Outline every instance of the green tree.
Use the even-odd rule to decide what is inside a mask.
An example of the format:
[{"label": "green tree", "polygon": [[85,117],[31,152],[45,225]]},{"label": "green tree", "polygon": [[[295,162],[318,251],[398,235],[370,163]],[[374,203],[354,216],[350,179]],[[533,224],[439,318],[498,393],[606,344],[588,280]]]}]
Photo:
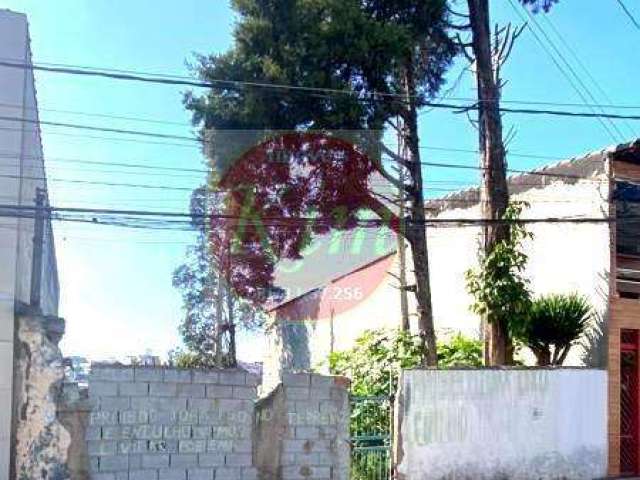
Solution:
[{"label": "green tree", "polygon": [[[444,74],[458,50],[448,35],[449,20],[446,0],[425,0],[418,2],[402,0],[235,0],[231,3],[238,15],[233,47],[224,54],[199,57],[196,70],[200,78],[220,86],[202,95],[188,94],[185,99],[186,107],[192,111],[194,124],[200,126],[207,143],[207,153],[217,169],[229,169],[223,159],[229,159],[228,144],[220,134],[224,130],[279,130],[318,131],[329,129],[369,129],[382,132],[397,116],[403,119],[401,129],[409,156],[402,157],[381,145],[386,154],[406,170],[406,182],[401,182],[378,161],[375,172],[406,193],[408,228],[399,228],[404,222],[374,191],[356,192],[345,206],[353,216],[362,210],[370,210],[399,230],[411,246],[416,280],[415,291],[424,364],[437,363],[436,340],[433,324],[425,227],[424,198],[418,134],[417,112],[442,87]],[[232,279],[273,280],[273,263],[283,258],[295,258],[300,255],[304,233],[292,228],[285,234],[266,228],[270,250],[264,248],[260,259],[256,239],[249,234],[251,261],[235,263],[241,274],[231,274]],[[310,214],[323,210],[338,193],[351,190],[353,186],[338,182],[334,175],[325,175],[334,165],[327,161],[325,171],[315,176],[316,181],[305,192],[322,192],[320,203],[307,202],[301,197],[297,206],[288,202],[289,211],[305,211]],[[280,201],[289,193],[288,186],[275,184],[265,188],[281,197],[269,205],[278,211],[286,201]],[[293,85],[299,88],[266,88],[255,83]],[[353,228],[353,222],[332,223],[331,228]],[[230,79],[254,83],[254,87],[244,86],[220,79]],[[363,175],[372,175],[374,171],[366,170]]]},{"label": "green tree", "polygon": [[206,223],[202,217],[218,199],[208,193],[209,189],[201,187],[193,191],[191,202],[192,225],[198,230],[197,243],[188,247],[184,263],[175,269],[172,279],[172,285],[181,292],[185,314],[178,329],[186,350],[177,350],[173,352],[172,359],[179,367],[231,367],[236,365],[236,326],[249,331],[262,326],[264,315],[252,305],[236,296],[217,268],[217,258],[212,254],[207,236]]},{"label": "green tree", "polygon": [[[361,397],[353,402],[350,421],[352,435],[363,435],[365,439],[356,441],[355,447],[376,447],[389,446],[391,399],[397,390],[399,374],[402,369],[414,368],[421,365],[423,347],[420,337],[405,330],[394,330],[381,329],[365,331],[355,342],[353,348],[345,351],[332,353],[329,357],[329,365],[331,373],[346,376],[351,380],[351,394],[356,397]],[[476,367],[482,365],[482,342],[466,338],[458,333],[451,338],[449,342],[443,342],[438,345],[439,367],[470,366]],[[356,455],[353,460],[354,478],[360,480],[387,478],[385,469],[386,463],[383,456]]]},{"label": "green tree", "polygon": [[531,298],[529,282],[524,273],[528,258],[522,247],[523,240],[534,237],[518,220],[526,203],[510,203],[502,218],[508,226],[506,238],[496,243],[491,251],[487,254],[481,250],[478,269],[469,269],[465,274],[467,290],[474,297],[470,309],[475,313],[484,317],[491,323],[499,323],[501,331],[512,336],[514,331],[519,331],[527,320],[527,316],[530,310]]},{"label": "green tree", "polygon": [[587,330],[590,321],[593,317],[593,310],[586,297],[574,293],[569,295],[553,294],[535,299],[532,303],[527,320],[519,331],[514,332],[514,337],[530,348],[536,356],[538,365],[562,365],[572,347],[576,342]]}]

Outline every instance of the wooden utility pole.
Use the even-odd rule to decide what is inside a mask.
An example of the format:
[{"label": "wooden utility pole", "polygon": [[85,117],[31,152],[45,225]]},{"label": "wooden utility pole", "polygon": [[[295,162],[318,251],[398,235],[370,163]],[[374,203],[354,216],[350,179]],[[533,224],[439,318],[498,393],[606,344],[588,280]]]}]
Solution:
[{"label": "wooden utility pole", "polygon": [[[482,179],[480,193],[481,214],[483,219],[492,220],[501,219],[508,205],[509,197],[506,175],[506,161],[500,105],[501,83],[499,72],[502,64],[508,56],[515,40],[519,34],[516,30],[512,35],[509,28],[500,43],[499,32],[496,28],[496,42],[492,49],[489,4],[488,0],[468,0],[469,19],[472,36],[471,46],[474,56],[478,96],[478,120],[480,163]],[[488,365],[502,365],[511,363],[512,344],[508,334],[507,326],[498,321],[492,321],[490,312],[483,320],[485,331],[485,360]],[[497,243],[506,239],[508,235],[508,226],[503,223],[485,223],[483,230],[483,255],[489,255]]]},{"label": "wooden utility pole", "polygon": [[216,352],[215,353],[215,363],[218,368],[223,368],[222,336],[223,326],[223,298],[224,296],[223,275],[220,267],[218,267],[217,278],[216,312],[215,343]]},{"label": "wooden utility pole", "polygon": [[45,189],[37,187],[36,189],[34,219],[34,226],[31,274],[30,297],[30,305],[34,307],[40,307],[41,299],[42,263],[43,255],[44,233],[45,205]]}]

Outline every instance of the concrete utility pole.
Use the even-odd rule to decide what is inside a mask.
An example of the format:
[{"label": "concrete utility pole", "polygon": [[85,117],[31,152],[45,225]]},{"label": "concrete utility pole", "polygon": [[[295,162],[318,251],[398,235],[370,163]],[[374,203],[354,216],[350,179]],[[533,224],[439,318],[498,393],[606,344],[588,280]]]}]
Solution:
[{"label": "concrete utility pole", "polygon": [[33,239],[32,262],[30,298],[30,305],[34,307],[40,307],[41,293],[42,266],[44,235],[45,192],[44,188],[36,188],[34,220],[34,232]]},{"label": "concrete utility pole", "polygon": [[[404,332],[410,330],[406,275],[406,244],[403,235],[397,234],[397,243],[399,266],[399,271],[398,278],[400,286],[401,322],[401,328]],[[404,138],[400,119],[398,119],[396,127],[397,127],[398,154],[402,159],[406,158],[406,148],[404,142]],[[398,215],[401,220],[404,220],[405,214],[405,195],[403,189],[399,187],[398,192],[398,200],[399,210]],[[403,186],[405,181],[405,173],[403,165],[399,165],[398,170],[398,180]]]}]

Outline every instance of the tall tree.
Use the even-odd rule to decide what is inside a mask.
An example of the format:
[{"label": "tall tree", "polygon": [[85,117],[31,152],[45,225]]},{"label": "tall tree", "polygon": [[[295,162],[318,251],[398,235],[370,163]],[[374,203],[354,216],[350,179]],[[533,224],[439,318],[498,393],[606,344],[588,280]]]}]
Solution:
[{"label": "tall tree", "polygon": [[173,286],[179,289],[182,295],[185,315],[180,325],[179,330],[188,355],[192,358],[191,364],[202,366],[231,367],[236,365],[236,327],[249,330],[257,329],[263,322],[263,315],[249,303],[240,299],[230,287],[221,270],[217,267],[219,259],[211,251],[207,233],[208,227],[203,215],[220,201],[214,196],[208,194],[207,188],[201,187],[193,191],[191,202],[192,224],[198,231],[196,243],[188,248],[185,262],[174,271],[172,280]]},{"label": "tall tree", "polygon": [[[230,184],[228,159],[238,157],[229,154],[228,140],[221,132],[226,129],[318,131],[336,129],[383,131],[388,121],[398,115],[403,118],[408,158],[401,158],[383,145],[378,146],[407,169],[407,184],[399,182],[374,155],[349,167],[341,166],[338,157],[343,154],[356,159],[358,147],[348,152],[343,145],[336,145],[333,160],[316,163],[302,155],[291,155],[292,164],[260,169],[253,165],[233,166],[231,170],[244,172],[244,184],[253,182],[251,194],[253,205],[271,216],[322,215],[322,222],[313,226],[314,234],[334,228],[355,228],[359,212],[371,210],[404,236],[411,247],[415,272],[419,332],[427,353],[423,363],[434,365],[437,361],[431,302],[425,223],[423,184],[418,135],[417,112],[441,87],[444,74],[456,52],[456,47],[447,34],[448,14],[445,0],[319,0],[312,2],[300,0],[234,0],[233,5],[239,16],[233,48],[224,54],[201,57],[197,69],[201,78],[213,82],[226,79],[254,82],[254,88],[225,82],[202,96],[187,95],[186,106],[193,111],[195,124],[201,126],[208,143],[208,155],[225,174],[225,188],[234,189],[236,214],[241,212],[248,190]],[[309,239],[309,226],[267,224],[254,218],[250,224],[242,223],[244,260],[235,257],[231,278],[234,285],[246,294],[258,284],[267,289],[273,281],[273,265],[282,258],[297,258]],[[371,190],[369,179],[376,174],[406,192],[407,221],[398,217],[395,208]],[[256,87],[256,83],[295,85],[298,89]],[[290,136],[286,147],[307,148]],[[320,138],[307,138],[307,143],[322,150]],[[309,181],[296,174],[295,169],[307,168]]]},{"label": "tall tree", "polygon": [[[480,198],[482,217],[488,221],[483,228],[483,240],[482,257],[489,257],[497,245],[509,236],[509,225],[500,222],[508,206],[509,196],[506,174],[507,165],[502,120],[500,112],[500,100],[503,83],[500,74],[500,69],[509,56],[515,41],[525,27],[512,30],[510,25],[501,29],[496,26],[492,34],[488,0],[467,0],[469,25],[472,37],[470,45],[473,53],[470,59],[474,64],[476,76],[478,104],[478,121],[480,164],[482,175]],[[500,313],[490,310],[482,317],[485,330],[485,362],[492,365],[504,365],[512,362],[513,348],[508,326],[501,318]],[[523,4],[537,11],[541,10],[548,11],[557,0],[518,0]]]}]

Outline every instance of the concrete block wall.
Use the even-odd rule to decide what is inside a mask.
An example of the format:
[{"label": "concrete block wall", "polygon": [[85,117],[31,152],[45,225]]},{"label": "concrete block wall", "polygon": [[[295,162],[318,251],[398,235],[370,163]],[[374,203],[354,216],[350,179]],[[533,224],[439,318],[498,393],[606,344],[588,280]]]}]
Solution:
[{"label": "concrete block wall", "polygon": [[286,480],[303,479],[326,480],[345,480],[349,478],[350,461],[348,380],[344,378],[304,373],[283,373],[282,382],[268,395],[256,404],[255,449],[255,463],[262,480]]},{"label": "concrete block wall", "polygon": [[223,370],[185,370],[169,368],[93,366],[89,380],[89,399],[93,405],[86,432],[91,478],[95,480],[200,480],[229,479],[248,480],[257,478],[257,470],[253,467],[252,454],[253,450],[252,431],[258,377],[241,369]]}]

